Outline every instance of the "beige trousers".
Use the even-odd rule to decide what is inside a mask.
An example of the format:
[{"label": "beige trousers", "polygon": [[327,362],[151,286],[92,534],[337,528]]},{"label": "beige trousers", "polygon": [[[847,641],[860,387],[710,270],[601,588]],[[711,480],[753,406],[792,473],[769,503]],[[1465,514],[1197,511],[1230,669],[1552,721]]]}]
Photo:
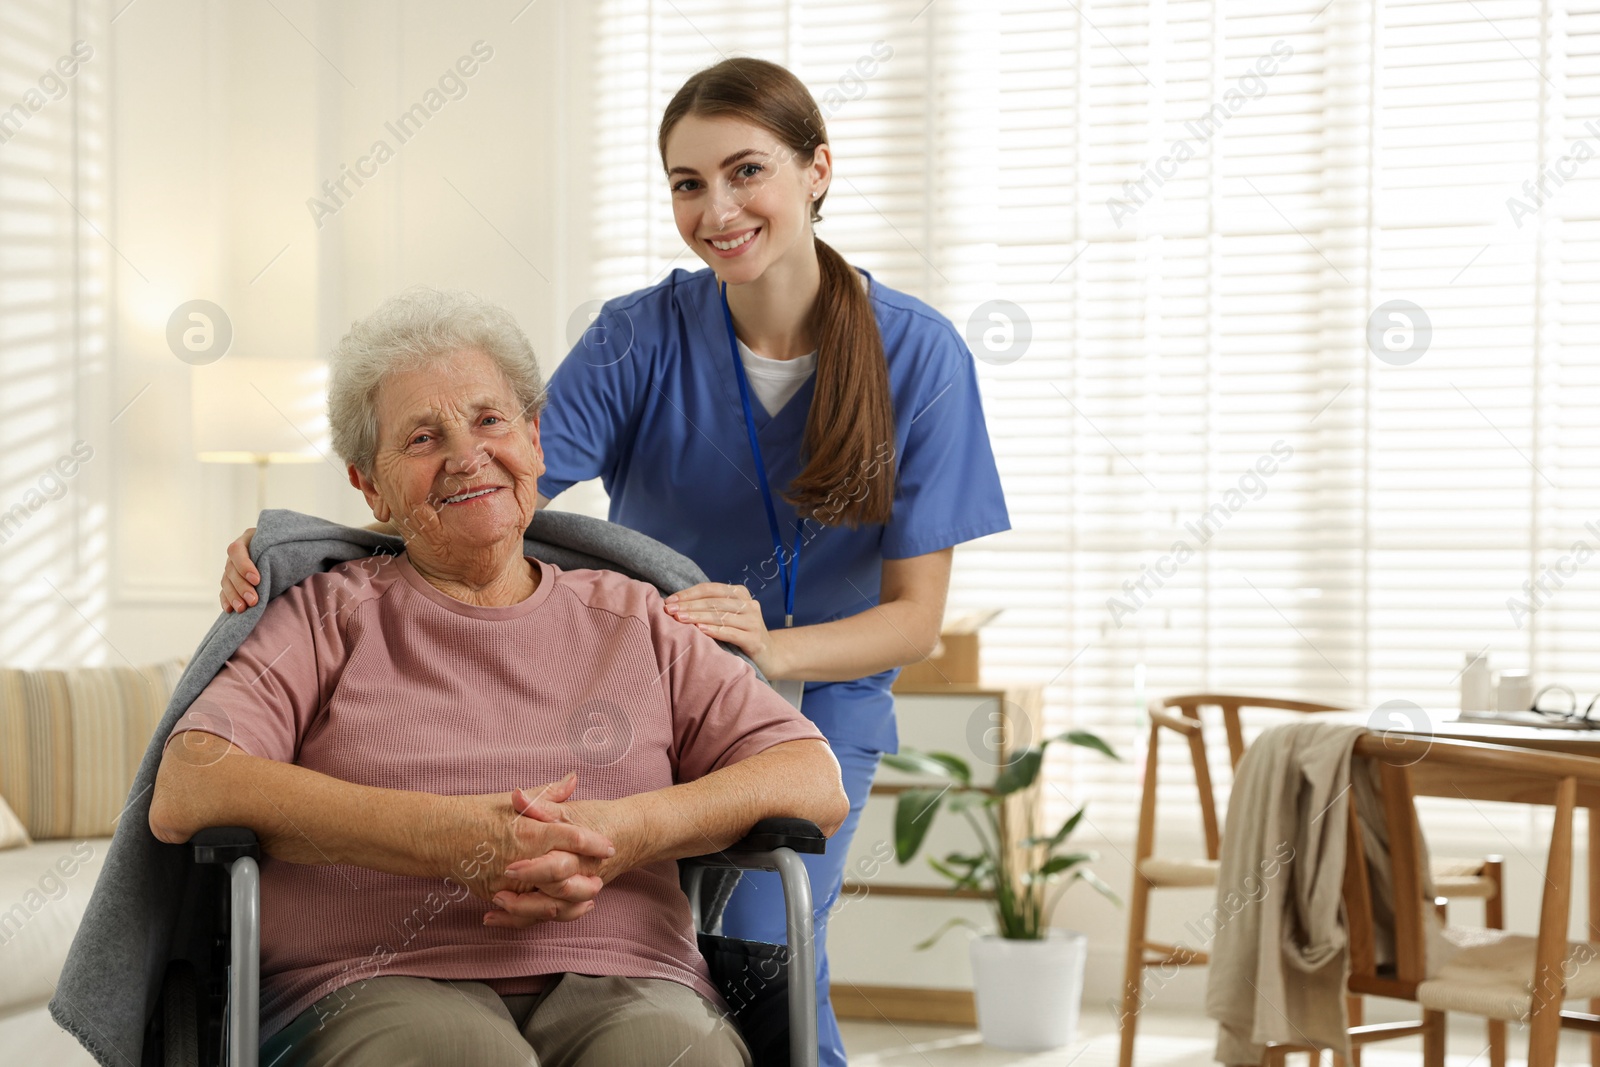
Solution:
[{"label": "beige trousers", "polygon": [[262,1045],[260,1067],[612,1067],[751,1067],[747,1048],[731,1023],[693,989],[671,980],[563,975],[538,994],[499,996],[481,982],[384,975],[327,995]]}]

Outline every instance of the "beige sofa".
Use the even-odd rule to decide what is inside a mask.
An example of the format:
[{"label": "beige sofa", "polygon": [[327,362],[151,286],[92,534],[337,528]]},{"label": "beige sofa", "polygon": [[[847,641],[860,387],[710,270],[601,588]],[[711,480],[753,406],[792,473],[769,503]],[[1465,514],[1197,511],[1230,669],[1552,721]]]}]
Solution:
[{"label": "beige sofa", "polygon": [[180,661],[143,668],[88,668],[66,671],[0,669],[0,817],[0,1047],[8,1064],[90,1065],[95,1061],[50,1018],[46,1007],[108,851],[110,837],[126,803],[130,783],[182,669]]},{"label": "beige sofa", "polygon": [[0,1045],[10,1062],[36,1064],[94,1064],[93,1060],[72,1037],[57,1027],[45,1006],[54,992],[54,985],[101,868],[110,841],[108,837],[38,841],[23,847],[0,851],[0,899],[8,908],[0,914]]}]

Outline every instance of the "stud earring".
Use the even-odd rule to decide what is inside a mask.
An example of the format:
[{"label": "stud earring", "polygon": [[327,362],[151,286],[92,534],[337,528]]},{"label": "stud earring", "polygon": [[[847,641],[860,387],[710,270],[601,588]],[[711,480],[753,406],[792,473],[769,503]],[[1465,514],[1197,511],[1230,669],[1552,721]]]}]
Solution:
[{"label": "stud earring", "polygon": [[814,189],[812,193],[812,198],[815,199],[820,196],[820,191]]}]

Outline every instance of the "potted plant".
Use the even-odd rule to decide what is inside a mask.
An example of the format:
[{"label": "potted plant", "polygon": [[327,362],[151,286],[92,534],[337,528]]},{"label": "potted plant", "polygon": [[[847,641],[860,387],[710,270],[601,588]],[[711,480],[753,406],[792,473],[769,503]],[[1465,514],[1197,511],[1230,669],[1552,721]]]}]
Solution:
[{"label": "potted plant", "polygon": [[[1042,834],[1038,826],[1037,781],[1048,745],[1061,742],[1093,749],[1113,759],[1120,759],[1102,739],[1087,731],[1070,731],[1013,754],[990,787],[975,785],[969,763],[949,753],[908,750],[884,757],[884,763],[903,772],[942,779],[942,788],[911,788],[899,794],[895,822],[896,858],[902,865],[915,858],[941,806],[964,817],[977,837],[978,851],[928,858],[933,869],[951,881],[953,889],[989,890],[998,932],[973,939],[971,953],[978,1020],[984,1043],[1002,1048],[1031,1051],[1060,1047],[1073,1040],[1081,999],[1087,939],[1079,933],[1051,928],[1050,917],[1065,890],[1082,880],[1120,906],[1120,898],[1086,865],[1098,858],[1096,852],[1068,850],[1068,840],[1083,818],[1087,805],[1077,808],[1054,833]],[[948,922],[917,947],[924,950],[955,925],[973,926],[959,917]]]}]

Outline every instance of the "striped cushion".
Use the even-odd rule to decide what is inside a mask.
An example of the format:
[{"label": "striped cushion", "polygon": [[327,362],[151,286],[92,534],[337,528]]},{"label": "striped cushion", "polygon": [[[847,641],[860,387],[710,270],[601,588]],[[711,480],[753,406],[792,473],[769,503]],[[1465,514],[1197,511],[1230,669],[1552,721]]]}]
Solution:
[{"label": "striped cushion", "polygon": [[34,839],[109,837],[127,800],[131,781],[182,671],[182,659],[137,669],[126,667],[84,668],[69,671],[0,669],[0,792]]}]

